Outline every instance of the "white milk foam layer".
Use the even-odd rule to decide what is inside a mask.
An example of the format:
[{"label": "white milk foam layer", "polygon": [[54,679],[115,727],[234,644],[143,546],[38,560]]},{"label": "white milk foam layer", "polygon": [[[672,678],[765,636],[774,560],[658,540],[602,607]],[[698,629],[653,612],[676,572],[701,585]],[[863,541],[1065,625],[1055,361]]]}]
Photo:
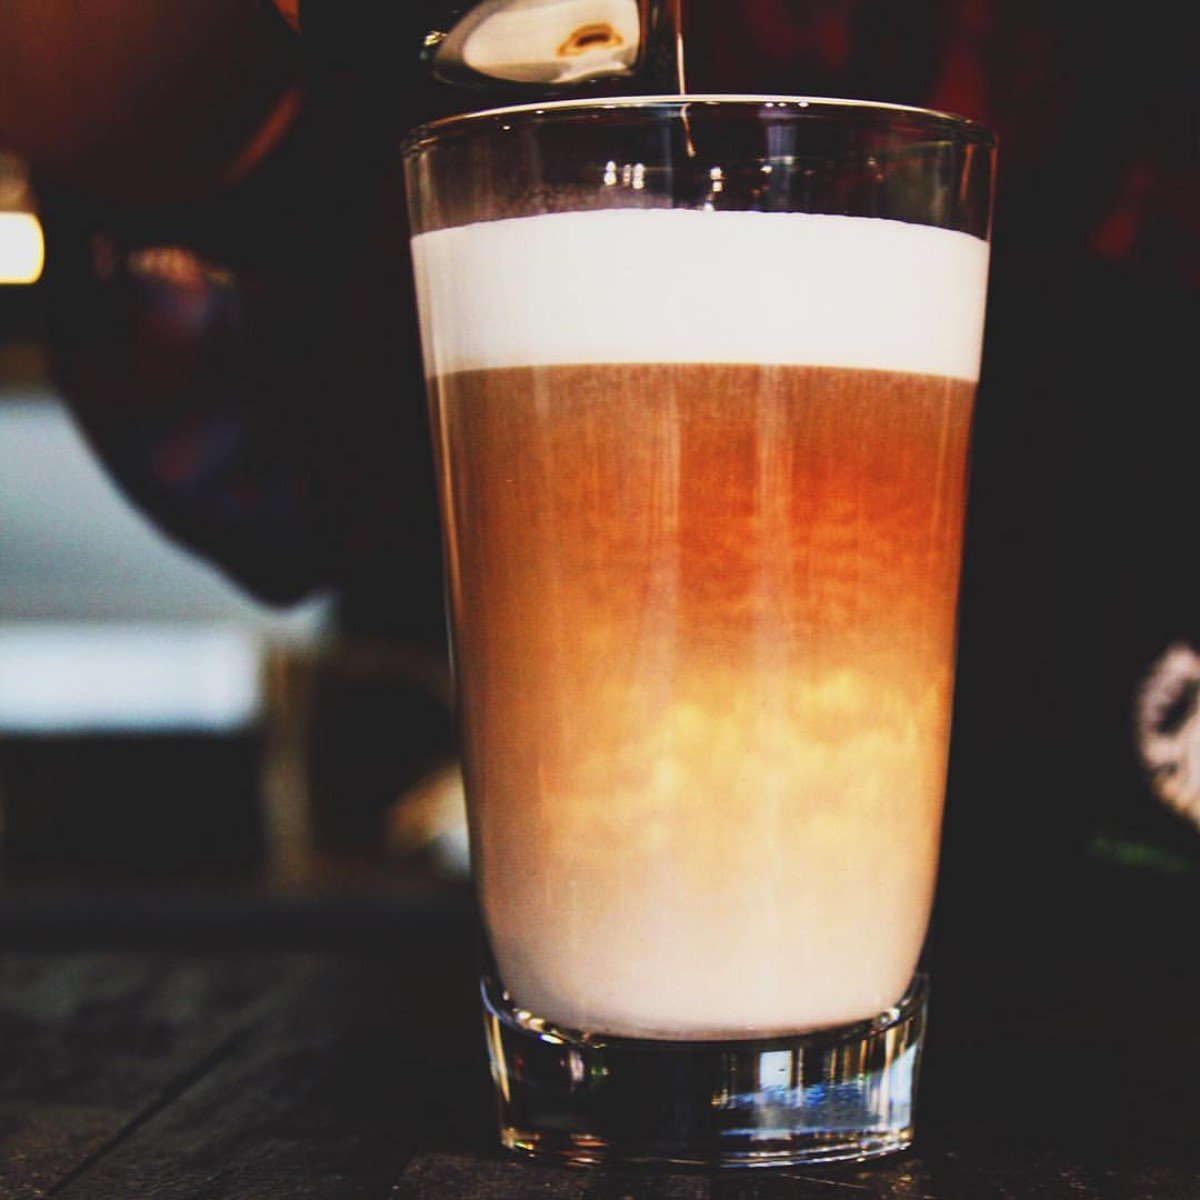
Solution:
[{"label": "white milk foam layer", "polygon": [[988,255],[986,242],[961,232],[880,219],[809,214],[653,209],[612,209],[499,220],[417,235],[412,242],[428,373],[523,365],[690,362],[804,365],[888,370],[978,380]]}]

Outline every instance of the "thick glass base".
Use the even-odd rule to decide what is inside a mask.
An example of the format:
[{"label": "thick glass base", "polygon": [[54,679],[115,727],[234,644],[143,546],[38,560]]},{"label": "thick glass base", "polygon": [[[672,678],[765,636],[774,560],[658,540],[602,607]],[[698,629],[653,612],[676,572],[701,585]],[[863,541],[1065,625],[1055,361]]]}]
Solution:
[{"label": "thick glass base", "polygon": [[759,1167],[867,1159],[905,1149],[912,1141],[915,1085],[925,1023],[927,984],[919,974],[902,1001],[873,1020],[796,1036],[732,1041],[675,1041],[623,1038],[561,1030],[514,1007],[494,980],[483,980],[484,1015],[492,1072],[498,1094],[502,1144],[512,1151],[573,1165],[670,1164],[715,1167]]}]

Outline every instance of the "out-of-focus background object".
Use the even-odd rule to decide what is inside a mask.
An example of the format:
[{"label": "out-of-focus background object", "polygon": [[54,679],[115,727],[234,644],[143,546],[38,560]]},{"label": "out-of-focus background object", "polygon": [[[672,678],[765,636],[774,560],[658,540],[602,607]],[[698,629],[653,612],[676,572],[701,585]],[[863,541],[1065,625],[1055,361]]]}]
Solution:
[{"label": "out-of-focus background object", "polygon": [[[400,654],[392,646],[351,648],[335,635],[331,598],[323,593],[282,609],[256,600],[212,565],[162,535],[112,482],[47,377],[40,344],[10,336],[0,343],[0,822],[0,866],[11,890],[14,881],[191,887],[219,881],[293,889],[354,884],[353,858],[386,891],[388,808],[425,770],[419,757],[390,779],[388,763],[353,757],[356,745],[393,746],[428,736],[433,768],[445,743],[443,730],[413,728],[414,717],[434,726],[449,719],[445,679],[432,655]],[[423,854],[441,837],[452,877],[463,869],[453,778],[438,821],[409,829],[395,844],[407,855]],[[354,794],[367,774],[375,775],[373,804],[354,804]],[[0,297],[17,310],[17,296]]]},{"label": "out-of-focus background object", "polygon": [[[449,748],[448,674],[438,650],[343,635],[331,591],[319,588],[286,605],[258,599],[213,563],[155,525],[107,470],[51,373],[44,235],[26,163],[0,152],[0,922],[68,925],[88,913],[103,926],[118,927],[171,895],[196,919],[198,896],[220,897],[228,920],[236,903],[305,903],[336,896],[387,898],[446,886],[456,894],[466,869],[461,790]],[[207,298],[227,284],[196,273],[185,253],[165,248],[135,254],[131,266],[160,289],[155,343],[171,369],[172,343],[204,325]],[[420,802],[400,819],[391,815],[414,785]]]},{"label": "out-of-focus background object", "polygon": [[[246,899],[407,894],[401,861],[425,883],[456,882],[466,870],[460,784],[444,757],[449,704],[443,672],[431,656],[348,642],[335,635],[330,597],[321,595],[282,609],[255,600],[212,566],[162,536],[128,501],[103,470],[48,381],[25,372],[41,360],[36,347],[8,344],[3,354],[11,377],[0,388],[0,903],[28,916],[30,896],[116,894],[129,889],[186,896],[221,885]],[[412,785],[420,785],[419,807],[399,819],[388,815]],[[41,906],[48,923],[78,919],[70,903],[56,909]]]}]

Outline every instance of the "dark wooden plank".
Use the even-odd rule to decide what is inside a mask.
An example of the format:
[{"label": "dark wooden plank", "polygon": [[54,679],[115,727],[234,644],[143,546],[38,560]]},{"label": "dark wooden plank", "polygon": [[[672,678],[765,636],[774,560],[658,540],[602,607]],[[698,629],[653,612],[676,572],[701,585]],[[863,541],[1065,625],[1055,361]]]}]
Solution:
[{"label": "dark wooden plank", "polygon": [[1006,1013],[979,1005],[944,1008],[933,1024],[921,1098],[922,1128],[921,1153],[947,1195],[1020,1200],[1030,1196],[1066,1200],[1136,1200],[1200,1195],[1200,1043],[1189,1030],[1190,1016],[1200,1004],[1200,988],[1188,981],[1160,991],[1149,978],[1121,982],[1131,993],[1114,997],[1092,971],[1055,999],[1030,990],[1024,1011]]},{"label": "dark wooden plank", "polygon": [[710,1200],[721,1181],[706,1173],[670,1174],[629,1171],[574,1169],[493,1156],[429,1152],[416,1155],[395,1191],[396,1200],[431,1200],[449,1197],[470,1197],[474,1200],[656,1200]]},{"label": "dark wooden plank", "polygon": [[186,1080],[224,1052],[234,1034],[257,1021],[269,1007],[272,994],[303,968],[298,960],[258,957],[215,961],[167,955],[94,953],[53,955],[22,954],[0,957],[0,1195],[7,1200],[30,1200],[50,1194],[58,1183],[171,1098]]},{"label": "dark wooden plank", "polygon": [[388,1198],[416,1145],[451,1127],[457,1139],[488,1153],[493,1123],[490,1084],[485,1071],[475,978],[476,955],[464,929],[423,940],[408,939],[388,958],[324,958],[317,969],[276,995],[269,1015],[241,1033],[232,1051],[55,1195],[56,1200],[127,1200],[143,1196],[161,1200],[336,1200]]},{"label": "dark wooden plank", "polygon": [[1147,1164],[1131,1169],[1113,1169],[1103,1173],[1100,1195],[1106,1200],[1195,1200],[1200,1192],[1195,1172],[1185,1168]]},{"label": "dark wooden plank", "polygon": [[[1045,1155],[998,1155],[990,1160],[954,1161],[953,1154],[933,1161],[909,1155],[868,1165],[846,1165],[804,1169],[682,1174],[655,1174],[624,1171],[588,1172],[466,1154],[422,1153],[415,1156],[394,1194],[398,1200],[447,1200],[454,1197],[470,1197],[474,1200],[761,1200],[1092,1200],[1101,1196],[1142,1197],[1142,1190],[1100,1192],[1070,1161]],[[1165,1194],[1195,1196],[1195,1191]]]},{"label": "dark wooden plank", "polygon": [[443,1200],[450,1197],[471,1197],[475,1200],[658,1200],[847,1200],[883,1198],[890,1200],[937,1200],[949,1194],[941,1190],[922,1164],[899,1159],[866,1167],[832,1167],[817,1169],[726,1172],[657,1173],[630,1171],[587,1171],[471,1155],[426,1152],[415,1156],[394,1194],[398,1200]]}]

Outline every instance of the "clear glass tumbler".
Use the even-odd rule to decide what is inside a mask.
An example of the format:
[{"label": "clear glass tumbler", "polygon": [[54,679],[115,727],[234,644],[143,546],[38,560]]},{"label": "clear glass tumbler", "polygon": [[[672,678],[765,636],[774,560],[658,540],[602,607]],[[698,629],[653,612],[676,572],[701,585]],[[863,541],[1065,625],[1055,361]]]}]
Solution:
[{"label": "clear glass tumbler", "polygon": [[989,132],[962,119],[910,108],[818,99],[690,96],[544,104],[457,117],[413,132],[404,148],[414,263],[440,482],[459,717],[475,879],[491,955],[482,993],[504,1145],[574,1163],[643,1162],[754,1166],[869,1157],[908,1145],[926,1001],[920,961],[933,896],[947,760],[968,443],[982,339],[994,152]]}]

